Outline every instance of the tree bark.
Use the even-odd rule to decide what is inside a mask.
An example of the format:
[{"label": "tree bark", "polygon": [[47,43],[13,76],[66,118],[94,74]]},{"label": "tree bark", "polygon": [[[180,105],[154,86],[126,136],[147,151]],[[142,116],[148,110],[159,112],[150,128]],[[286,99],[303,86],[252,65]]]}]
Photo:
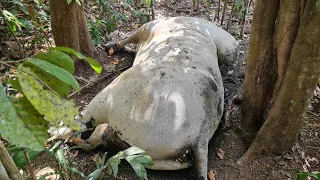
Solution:
[{"label": "tree bark", "polygon": [[79,52],[81,52],[88,56],[93,57],[96,51],[91,37],[87,26],[86,19],[84,13],[83,7],[77,4],[75,0],[74,0],[68,5],[66,0],[50,0],[50,9],[52,32],[57,46],[64,46],[69,47]]},{"label": "tree bark", "polygon": [[275,28],[275,24],[280,0],[271,0],[267,1],[261,0],[256,1],[251,31],[250,44],[249,49],[244,83],[243,100],[241,109],[242,111],[242,116],[241,129],[247,132],[249,135],[245,137],[246,142],[249,143],[258,131],[263,123],[263,116],[265,108],[272,95],[273,88],[276,80],[276,63],[273,50],[274,44],[273,36]]},{"label": "tree bark", "polygon": [[316,87],[320,73],[319,65],[320,63],[320,41],[317,40],[320,35],[320,8],[319,10],[320,0],[307,0],[303,11],[300,17],[301,21],[296,38],[293,45],[287,67],[279,92],[267,118],[265,122],[256,136],[250,147],[241,159],[242,162],[248,162],[253,159],[258,155],[262,153],[274,153],[278,154],[290,150],[296,141],[303,122],[304,116],[311,99],[313,92]]},{"label": "tree bark", "polygon": [[[297,33],[299,27],[300,15],[300,11],[301,1],[292,1],[286,0],[281,3],[278,17],[278,21],[276,26],[275,39],[275,50],[277,61],[277,80],[274,88],[273,95],[273,101],[275,100],[284,76],[290,56],[291,52]],[[269,103],[273,105],[273,102]]]},{"label": "tree bark", "polygon": [[21,180],[23,179],[17,167],[13,161],[10,155],[6,149],[2,141],[0,139],[0,161],[5,169],[9,177],[13,180]]}]

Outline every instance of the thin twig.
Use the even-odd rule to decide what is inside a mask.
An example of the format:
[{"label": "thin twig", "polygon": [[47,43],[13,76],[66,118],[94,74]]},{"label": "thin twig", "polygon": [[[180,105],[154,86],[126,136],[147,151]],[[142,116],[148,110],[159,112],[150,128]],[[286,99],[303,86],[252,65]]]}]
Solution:
[{"label": "thin twig", "polygon": [[217,16],[217,20],[219,23],[220,16],[221,4],[221,0],[219,0],[218,3],[218,9]]},{"label": "thin twig", "polygon": [[55,94],[57,95],[59,94],[55,91],[47,84],[43,81],[37,77],[27,72],[16,67],[6,63],[2,61],[0,61],[0,64],[3,64],[12,68],[16,69],[18,71],[22,71],[20,72],[26,73],[26,74],[31,76],[40,82],[44,85]]},{"label": "thin twig", "polygon": [[0,14],[7,26],[10,31],[10,32],[17,42],[19,46],[20,50],[20,58],[25,58],[25,54],[24,56],[25,52],[24,48],[13,31],[10,26],[8,22],[3,13],[3,9],[0,5]]},{"label": "thin twig", "polygon": [[150,6],[151,8],[151,14],[152,12],[151,16],[152,14],[152,20],[155,20],[155,14],[154,10],[155,12],[154,7],[154,0],[151,0]]},{"label": "thin twig", "polygon": [[24,148],[22,148],[26,159],[27,166],[30,172],[32,179],[35,180],[37,179],[34,172],[33,168],[31,164],[29,155],[26,149]]},{"label": "thin twig", "polygon": [[233,3],[231,11],[230,16],[227,23],[226,31],[228,31],[230,24],[234,14],[235,6],[236,2],[235,4],[235,0],[233,2]]},{"label": "thin twig", "polygon": [[227,3],[228,0],[224,0],[224,5],[222,15],[221,21],[220,25],[222,26],[224,21],[226,10],[228,5],[228,1]]},{"label": "thin twig", "polygon": [[[96,80],[94,81],[89,82],[89,83],[82,87],[81,87],[79,92],[81,92],[83,90],[93,85],[97,82],[107,77],[120,71],[126,70],[127,69],[131,67],[132,66],[127,66],[125,67],[110,73],[102,76]],[[78,91],[76,91],[72,93],[67,97],[70,98],[76,94],[78,93]]]},{"label": "thin twig", "polygon": [[244,12],[243,11],[242,24],[240,34],[240,38],[242,39],[244,32],[244,27],[246,22],[246,18],[247,10],[250,4],[251,4],[251,0],[250,1],[246,0],[245,2],[246,4]]},{"label": "thin twig", "polygon": [[18,63],[26,61],[26,59],[22,59],[22,60],[8,61],[4,61],[2,62],[9,63]]}]

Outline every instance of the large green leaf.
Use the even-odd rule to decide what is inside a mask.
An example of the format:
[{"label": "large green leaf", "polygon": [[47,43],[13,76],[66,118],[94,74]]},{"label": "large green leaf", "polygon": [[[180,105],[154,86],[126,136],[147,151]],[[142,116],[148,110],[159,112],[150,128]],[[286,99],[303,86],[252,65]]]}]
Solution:
[{"label": "large green leaf", "polygon": [[136,173],[138,176],[140,180],[146,179],[145,180],[149,179],[147,177],[147,173],[145,168],[144,167],[144,166],[138,159],[130,157],[127,157],[126,159],[133,168]]},{"label": "large green leaf", "polygon": [[44,146],[45,145],[48,138],[48,133],[47,135],[48,128],[47,124],[48,124],[33,106],[28,100],[26,97],[18,98],[11,97],[10,100],[13,104],[15,109],[16,110],[19,117],[21,118],[25,125],[31,132],[37,140],[39,142]]},{"label": "large green leaf", "polygon": [[[24,167],[22,166],[26,165],[26,160],[24,152],[22,148],[18,148],[18,149],[14,154],[12,158],[15,163],[17,166],[18,167]],[[41,152],[42,151],[35,151],[28,149],[26,149],[27,152],[31,161],[35,159],[37,157],[38,157]],[[11,154],[11,151],[10,152]]]},{"label": "large green leaf", "polygon": [[63,99],[58,95],[49,90],[44,90],[42,86],[31,76],[24,73],[27,72],[32,75],[32,71],[29,67],[25,67],[21,65],[19,68],[24,71],[24,72],[18,72],[18,79],[21,86],[24,94],[31,103],[46,120],[53,125],[58,126],[61,121],[62,121],[64,125],[68,126],[73,129],[78,130],[80,126],[75,123],[74,118],[78,113],[77,109],[75,106],[74,102],[64,99]]},{"label": "large green leaf", "polygon": [[79,85],[77,81],[73,76],[72,74],[71,74],[67,71],[49,62],[43,60],[37,59],[30,59],[26,61],[26,62],[38,67],[39,68],[52,75],[65,83],[70,85],[75,89],[78,91],[80,90]]},{"label": "large green leaf", "polygon": [[[53,89],[56,92],[60,95],[64,97],[67,97],[70,93],[70,89],[71,89],[70,85],[67,84],[63,82],[57,78],[48,73],[41,69],[36,67],[31,67],[33,74],[34,75],[40,79]],[[41,85],[45,88],[43,89],[47,89],[48,88],[44,86],[46,85]]]},{"label": "large green leaf", "polygon": [[[1,104],[0,113],[0,133],[3,138],[16,145],[20,147],[26,147],[36,151],[40,151],[44,149],[44,144],[37,141],[37,139],[34,134],[30,131],[30,127],[23,122],[23,120],[24,119],[26,119],[38,121],[38,119],[32,119],[34,116],[29,117],[30,113],[31,112],[25,111],[22,107],[17,109],[20,111],[23,111],[18,113],[15,105],[10,101],[6,95],[3,85],[0,82],[0,106]],[[23,119],[19,116],[22,115],[24,114]],[[31,125],[31,127],[35,127],[33,126]]]},{"label": "large green leaf", "polygon": [[89,57],[87,57],[78,52],[77,52],[74,50],[70,48],[66,47],[57,47],[53,48],[50,48],[50,50],[56,50],[71,54],[76,56],[77,58],[82,59],[88,62],[93,69],[99,74],[102,72],[102,67],[100,63],[94,59]]},{"label": "large green leaf", "polygon": [[71,57],[68,55],[60,51],[52,50],[54,51],[46,52],[41,52],[36,55],[36,58],[40,59],[45,60],[54,64],[64,69],[70,73],[73,74],[74,72],[74,63]]}]

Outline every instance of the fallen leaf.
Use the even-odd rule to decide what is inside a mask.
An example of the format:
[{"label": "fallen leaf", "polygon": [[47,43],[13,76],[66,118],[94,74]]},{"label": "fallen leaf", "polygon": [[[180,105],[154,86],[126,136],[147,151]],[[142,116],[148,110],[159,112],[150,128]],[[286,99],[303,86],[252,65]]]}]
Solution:
[{"label": "fallen leaf", "polygon": [[78,156],[79,151],[77,150],[76,150],[73,155],[74,158]]},{"label": "fallen leaf", "polygon": [[320,128],[320,124],[312,124],[311,127],[314,128]]},{"label": "fallen leaf", "polygon": [[208,179],[211,180],[216,180],[215,175],[216,177],[216,174],[214,170],[212,169],[210,169],[208,175]]},{"label": "fallen leaf", "polygon": [[112,56],[114,53],[114,49],[111,47],[109,50],[109,56]]},{"label": "fallen leaf", "polygon": [[222,149],[218,148],[216,154],[217,152],[217,154],[220,159],[224,159],[224,155],[225,153]]},{"label": "fallen leaf", "polygon": [[98,155],[100,154],[95,154],[92,158],[92,159],[95,163],[97,160],[101,163],[102,161],[100,156]]},{"label": "fallen leaf", "polygon": [[116,65],[120,62],[118,61],[120,60],[116,59],[112,62]]}]

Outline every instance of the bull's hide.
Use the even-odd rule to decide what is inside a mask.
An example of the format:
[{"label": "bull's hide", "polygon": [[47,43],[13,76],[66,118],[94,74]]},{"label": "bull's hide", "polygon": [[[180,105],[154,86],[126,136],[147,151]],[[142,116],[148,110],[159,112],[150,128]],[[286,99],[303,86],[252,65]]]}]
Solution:
[{"label": "bull's hide", "polygon": [[218,63],[219,56],[219,64],[233,61],[238,44],[236,40],[227,32],[208,21],[189,17],[176,17],[149,22],[142,26],[129,38],[118,43],[118,47],[122,47],[128,43],[137,43],[137,52],[133,66],[118,77],[91,101],[84,114],[84,121],[88,121],[91,117],[95,120],[96,124],[107,123],[113,127],[120,139],[132,146],[136,146],[144,150],[155,161],[155,165],[148,168],[173,170],[187,167],[191,164],[176,160],[188,151],[193,151],[195,163],[199,176],[206,179],[208,143],[217,128],[223,113],[224,90]]}]

